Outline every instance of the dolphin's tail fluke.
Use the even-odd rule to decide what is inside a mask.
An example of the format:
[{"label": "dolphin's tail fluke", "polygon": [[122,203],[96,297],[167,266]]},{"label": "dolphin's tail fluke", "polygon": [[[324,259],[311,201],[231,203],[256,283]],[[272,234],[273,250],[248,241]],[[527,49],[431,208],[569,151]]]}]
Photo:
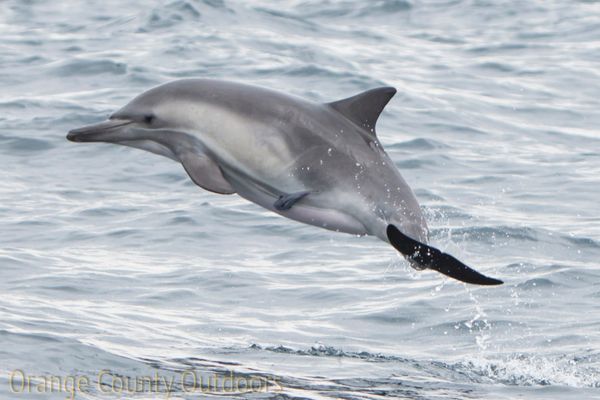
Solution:
[{"label": "dolphin's tail fluke", "polygon": [[449,254],[444,253],[437,249],[415,240],[407,236],[391,224],[387,226],[387,236],[392,246],[405,256],[406,258],[424,268],[432,269],[450,277],[466,283],[485,285],[498,285],[503,283],[503,281],[488,277],[470,268]]}]

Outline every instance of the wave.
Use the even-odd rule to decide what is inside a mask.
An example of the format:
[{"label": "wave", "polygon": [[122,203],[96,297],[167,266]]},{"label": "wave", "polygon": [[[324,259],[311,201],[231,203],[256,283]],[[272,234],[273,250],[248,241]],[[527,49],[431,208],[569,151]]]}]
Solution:
[{"label": "wave", "polygon": [[578,388],[600,388],[600,371],[593,362],[593,356],[575,356],[571,355],[543,356],[522,353],[516,354],[509,354],[499,358],[477,355],[460,361],[447,363],[439,361],[420,360],[392,355],[376,354],[365,352],[350,352],[330,346],[320,345],[304,350],[291,348],[283,346],[261,346],[253,343],[249,348],[254,350],[301,356],[358,359],[370,362],[391,362],[395,364],[405,364],[414,368],[418,371],[426,371],[433,375],[428,378],[447,379],[460,379],[461,383],[475,383],[500,384],[508,386],[562,386]]}]

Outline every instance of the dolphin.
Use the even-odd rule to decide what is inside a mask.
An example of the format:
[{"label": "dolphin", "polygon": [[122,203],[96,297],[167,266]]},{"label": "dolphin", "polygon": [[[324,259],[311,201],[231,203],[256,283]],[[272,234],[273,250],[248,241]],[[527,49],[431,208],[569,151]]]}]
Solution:
[{"label": "dolphin", "polygon": [[503,282],[477,272],[450,255],[428,245],[428,226],[415,196],[376,136],[375,126],[379,116],[396,91],[393,87],[375,88],[346,99],[322,104],[268,89],[240,83],[208,79],[183,79],[164,84],[142,93],[103,122],[69,131],[67,139],[74,142],[107,142],[138,148],[169,158],[181,164],[193,182],[205,190],[220,194],[237,194],[246,199],[290,219],[331,230],[358,235],[373,235],[393,246],[417,269],[432,269],[463,282],[484,285],[497,285]]}]

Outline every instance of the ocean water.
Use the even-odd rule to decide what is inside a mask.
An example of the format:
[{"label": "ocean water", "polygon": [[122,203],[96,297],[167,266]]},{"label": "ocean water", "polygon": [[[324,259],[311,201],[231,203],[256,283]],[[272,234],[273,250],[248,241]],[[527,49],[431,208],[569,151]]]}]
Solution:
[{"label": "ocean water", "polygon": [[[200,398],[355,399],[585,399],[600,398],[600,3],[592,1],[443,0],[309,1],[64,1],[4,0],[0,8],[0,399]],[[100,121],[145,89],[182,77],[221,78],[265,86],[318,101],[332,101],[384,84],[399,89],[379,121],[377,134],[416,194],[432,227],[432,243],[487,274],[506,281],[501,287],[470,287],[430,271],[416,272],[388,245],[374,238],[334,233],[281,218],[238,197],[215,195],[194,186],[179,164],[151,154],[114,145],[69,143],[64,137],[69,129]]]}]

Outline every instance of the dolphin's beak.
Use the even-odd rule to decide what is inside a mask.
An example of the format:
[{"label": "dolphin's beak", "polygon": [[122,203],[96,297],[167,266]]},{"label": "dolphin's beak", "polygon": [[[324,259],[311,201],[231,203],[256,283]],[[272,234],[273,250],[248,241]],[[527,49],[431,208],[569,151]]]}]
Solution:
[{"label": "dolphin's beak", "polygon": [[134,121],[123,119],[112,119],[99,123],[79,128],[69,131],[66,137],[69,140],[75,142],[90,142],[115,141],[114,133],[115,133],[121,128],[133,122]]}]

